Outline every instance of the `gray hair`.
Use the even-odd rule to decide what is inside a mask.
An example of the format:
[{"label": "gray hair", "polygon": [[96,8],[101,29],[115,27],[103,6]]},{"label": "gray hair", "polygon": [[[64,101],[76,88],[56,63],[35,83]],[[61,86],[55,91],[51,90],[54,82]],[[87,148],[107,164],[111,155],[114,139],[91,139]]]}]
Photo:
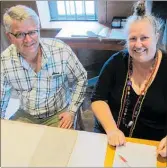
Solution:
[{"label": "gray hair", "polygon": [[155,34],[157,33],[161,34],[162,33],[162,29],[164,25],[164,24],[163,20],[159,18],[154,16],[150,13],[148,11],[146,7],[146,5],[145,1],[140,0],[140,1],[136,3],[134,7],[134,12],[132,16],[131,14],[131,16],[127,18],[127,21],[124,29],[125,33],[126,34],[127,34],[127,30],[128,30],[130,25],[135,22],[138,21],[143,20],[147,20],[152,24]]},{"label": "gray hair", "polygon": [[40,21],[38,16],[34,10],[26,6],[22,5],[17,5],[15,6],[14,6],[8,9],[7,10],[4,15],[3,18],[3,22],[6,32],[10,32],[11,31],[11,27],[13,20],[15,20],[20,21],[20,22],[28,19],[32,19],[37,25],[38,26],[40,26]]}]

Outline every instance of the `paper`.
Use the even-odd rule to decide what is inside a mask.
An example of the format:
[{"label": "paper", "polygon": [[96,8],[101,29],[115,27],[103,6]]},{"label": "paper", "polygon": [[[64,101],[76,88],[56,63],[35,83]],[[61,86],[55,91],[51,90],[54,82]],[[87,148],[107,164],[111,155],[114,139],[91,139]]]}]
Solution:
[{"label": "paper", "polygon": [[111,29],[107,27],[104,28],[99,32],[98,36],[100,37],[109,38],[109,36],[111,33]]},{"label": "paper", "polygon": [[[116,150],[113,165],[113,167],[156,167],[156,161],[157,163],[156,154],[156,147],[154,146],[147,145],[134,143],[128,142],[127,141],[126,146],[117,147]],[[127,163],[120,159],[119,155],[123,156],[126,159]]]},{"label": "paper", "polygon": [[104,167],[104,163],[106,154],[107,144],[107,139],[106,135],[102,134],[85,132],[83,131],[78,131],[78,135],[76,143],[74,148],[70,159],[68,165],[68,167]]},{"label": "paper", "polygon": [[104,163],[106,154],[107,144],[107,140],[106,135],[102,134],[71,130],[52,127],[41,125],[31,124],[14,121],[5,120],[1,120],[1,166],[4,167],[64,167],[68,166],[75,167],[104,167]]},{"label": "paper", "polygon": [[110,39],[121,40],[125,40],[125,38],[124,29],[113,29],[112,28],[111,33],[109,37]]},{"label": "paper", "polygon": [[36,149],[30,162],[29,167],[63,167],[67,166],[69,159],[76,141],[77,137],[77,131],[52,127],[47,127],[40,141],[37,145]]},{"label": "paper", "polygon": [[29,167],[29,163],[36,149],[37,145],[39,142],[45,131],[46,127],[39,127],[38,125],[32,124],[27,124],[15,121],[1,120],[1,166],[4,167]]}]

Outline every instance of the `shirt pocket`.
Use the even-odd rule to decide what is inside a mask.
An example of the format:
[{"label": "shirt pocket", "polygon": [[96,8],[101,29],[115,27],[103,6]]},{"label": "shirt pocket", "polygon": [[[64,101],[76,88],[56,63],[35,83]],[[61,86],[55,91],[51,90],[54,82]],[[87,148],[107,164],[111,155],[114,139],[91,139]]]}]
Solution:
[{"label": "shirt pocket", "polygon": [[56,89],[57,92],[60,88],[64,87],[63,86],[65,81],[65,74],[63,73],[54,73],[49,77],[50,79],[50,88],[54,90]]}]

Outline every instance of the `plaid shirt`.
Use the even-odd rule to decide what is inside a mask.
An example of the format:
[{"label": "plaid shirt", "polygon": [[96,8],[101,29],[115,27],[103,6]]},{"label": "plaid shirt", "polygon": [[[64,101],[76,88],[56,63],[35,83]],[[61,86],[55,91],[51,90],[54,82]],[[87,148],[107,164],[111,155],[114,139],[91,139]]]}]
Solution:
[{"label": "plaid shirt", "polygon": [[1,118],[4,118],[6,110],[11,94],[11,90],[16,90],[18,94],[20,100],[21,108],[25,110],[32,115],[38,118],[42,116],[47,117],[63,109],[68,106],[68,111],[73,113],[77,111],[78,108],[83,100],[86,88],[87,78],[87,73],[78,59],[68,45],[59,40],[53,39],[41,39],[40,44],[42,51],[42,58],[41,69],[37,74],[25,60],[17,51],[16,47],[12,43],[1,55],[1,114]]}]

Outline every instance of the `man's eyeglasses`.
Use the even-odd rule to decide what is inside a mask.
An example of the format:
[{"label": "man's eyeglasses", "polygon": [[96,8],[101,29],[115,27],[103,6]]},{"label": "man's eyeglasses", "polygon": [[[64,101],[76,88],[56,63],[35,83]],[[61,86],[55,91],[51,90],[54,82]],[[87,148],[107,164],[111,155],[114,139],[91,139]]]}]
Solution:
[{"label": "man's eyeglasses", "polygon": [[14,37],[15,35],[15,38],[19,39],[23,39],[27,36],[25,35],[29,35],[30,37],[34,37],[38,35],[39,31],[40,30],[33,30],[26,33],[24,32],[14,34],[10,32],[9,33],[13,35]]}]

